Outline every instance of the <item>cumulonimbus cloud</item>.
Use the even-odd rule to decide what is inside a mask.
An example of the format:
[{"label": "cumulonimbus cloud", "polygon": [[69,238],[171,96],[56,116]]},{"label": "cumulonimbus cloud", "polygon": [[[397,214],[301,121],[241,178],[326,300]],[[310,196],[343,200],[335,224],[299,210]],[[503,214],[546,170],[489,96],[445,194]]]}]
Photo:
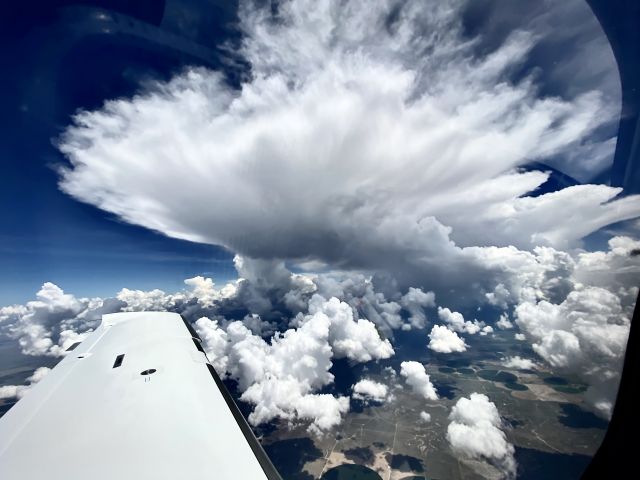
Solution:
[{"label": "cumulonimbus cloud", "polygon": [[601,226],[640,215],[637,197],[615,198],[621,190],[605,185],[577,185],[539,196],[527,196],[547,180],[548,172],[522,170],[530,161],[567,158],[615,113],[601,91],[591,88],[563,97],[541,95],[534,75],[515,77],[540,35],[518,29],[493,49],[480,54],[475,46],[481,39],[466,38],[461,21],[462,1],[435,2],[426,9],[421,1],[393,2],[281,1],[275,14],[260,2],[242,1],[239,13],[243,39],[239,53],[251,67],[251,75],[237,90],[226,84],[222,73],[195,68],[132,98],[107,101],[102,109],[78,113],[58,144],[71,164],[60,169],[60,187],[74,198],[97,206],[125,220],[178,238],[220,245],[249,257],[323,262],[331,266],[391,272],[404,286],[432,287],[424,278],[438,278],[441,291],[467,287],[485,279],[492,291],[509,265],[495,259],[513,257],[513,247],[527,251],[538,245],[568,248]]}]

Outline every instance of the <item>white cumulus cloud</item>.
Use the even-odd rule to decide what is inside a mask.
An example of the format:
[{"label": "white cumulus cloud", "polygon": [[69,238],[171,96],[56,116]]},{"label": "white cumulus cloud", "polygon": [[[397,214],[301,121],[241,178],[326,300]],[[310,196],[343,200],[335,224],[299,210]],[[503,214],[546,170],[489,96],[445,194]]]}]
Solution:
[{"label": "white cumulus cloud", "polygon": [[452,408],[449,418],[450,422],[447,428],[446,436],[453,450],[460,455],[474,459],[485,459],[490,461],[500,468],[506,478],[515,478],[516,464],[513,445],[509,443],[502,429],[502,423],[496,406],[486,395],[478,393],[472,393],[469,398],[461,397]]},{"label": "white cumulus cloud", "polygon": [[[465,320],[462,314],[458,312],[452,311],[448,308],[438,307],[438,315],[441,321],[445,322],[450,329],[456,332],[462,333],[475,334],[481,331],[485,326],[484,322],[480,322],[474,319],[473,322]],[[487,329],[485,332],[489,332]]]},{"label": "white cumulus cloud", "polygon": [[329,341],[330,319],[323,314],[310,317],[300,328],[288,330],[280,335],[274,336],[269,344],[259,337],[254,335],[240,322],[233,322],[226,328],[229,340],[228,353],[228,370],[231,377],[237,379],[242,392],[241,399],[254,405],[254,409],[249,416],[249,421],[255,426],[279,417],[291,421],[310,421],[310,431],[318,432],[331,428],[340,423],[341,417],[349,408],[348,398],[316,393],[314,391],[333,382],[333,376],[329,371],[333,354]]},{"label": "white cumulus cloud", "polygon": [[366,378],[359,381],[352,386],[352,397],[359,400],[366,402],[374,401],[375,402],[381,403],[387,400],[389,394],[388,387],[381,383]]},{"label": "white cumulus cloud", "polygon": [[528,370],[535,369],[537,366],[535,362],[529,359],[518,356],[514,356],[510,357],[506,357],[502,359],[502,365],[508,368],[523,370]]},{"label": "white cumulus cloud", "polygon": [[509,319],[508,315],[504,314],[500,315],[499,319],[496,323],[497,327],[502,330],[514,328],[512,323]]},{"label": "white cumulus cloud", "polygon": [[494,332],[494,328],[489,325],[485,325],[480,331],[480,335],[483,336],[485,336],[489,334]]},{"label": "white cumulus cloud", "polygon": [[420,363],[415,361],[403,361],[401,365],[400,375],[405,378],[405,380],[409,386],[411,386],[414,391],[426,399],[431,400],[437,400],[438,398],[436,390],[429,377],[424,366]]},{"label": "white cumulus cloud", "polygon": [[466,351],[467,347],[463,339],[458,336],[457,333],[444,326],[438,325],[434,325],[429,335],[430,342],[429,340],[428,348],[437,352],[443,353],[462,352]]},{"label": "white cumulus cloud", "polygon": [[[350,306],[334,297],[328,300],[318,295],[314,295],[309,303],[309,316],[325,316],[330,319],[329,341],[337,358],[345,357],[360,362],[365,362],[374,359],[385,359],[393,355],[394,351],[389,340],[381,338],[373,323],[364,319],[354,319],[353,312]],[[308,316],[304,321],[308,321]]]},{"label": "white cumulus cloud", "polygon": [[[296,327],[274,335],[269,343],[254,333],[242,322],[230,322],[224,330],[217,321],[204,317],[197,320],[195,326],[203,341],[205,349],[214,366],[222,373],[227,373],[238,382],[242,394],[240,398],[255,406],[248,420],[256,426],[280,417],[291,422],[308,421],[312,432],[320,433],[339,424],[343,414],[349,410],[348,398],[315,393],[319,389],[333,382],[333,375],[329,372],[333,358],[348,358],[353,361],[360,362],[387,358],[395,353],[389,341],[380,337],[373,323],[363,319],[355,319],[350,306],[334,297],[328,300],[315,293],[309,301],[309,312],[296,317]],[[375,400],[387,396],[386,386],[366,380],[354,386],[354,397],[364,398],[367,387],[377,387],[376,391],[369,390]],[[380,388],[386,391],[380,395]]]},{"label": "white cumulus cloud", "polygon": [[83,334],[94,328],[100,323],[102,314],[115,312],[120,310],[124,304],[116,299],[84,298],[77,298],[70,294],[65,293],[59,286],[47,281],[36,294],[36,300],[30,301],[23,305],[15,305],[0,308],[0,322],[6,329],[9,336],[18,340],[22,353],[32,355],[62,356],[70,345],[83,338]]},{"label": "white cumulus cloud", "polygon": [[624,312],[619,297],[613,293],[600,287],[586,287],[571,292],[563,302],[555,304],[543,300],[536,303],[523,301],[515,310],[517,324],[533,341],[532,346],[535,352],[558,371],[580,375],[590,386],[585,395],[595,411],[605,417],[610,417],[617,391],[630,325],[630,319]]}]

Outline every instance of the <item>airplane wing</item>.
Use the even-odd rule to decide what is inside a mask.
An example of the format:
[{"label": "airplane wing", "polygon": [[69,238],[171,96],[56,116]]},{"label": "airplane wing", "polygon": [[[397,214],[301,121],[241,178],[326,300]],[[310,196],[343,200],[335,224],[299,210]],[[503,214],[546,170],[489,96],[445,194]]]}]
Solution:
[{"label": "airplane wing", "polygon": [[221,479],[281,479],[266,455],[206,356],[196,333],[178,314],[157,312],[105,314],[100,326],[72,351],[0,419],[0,478],[4,480],[57,479]]}]

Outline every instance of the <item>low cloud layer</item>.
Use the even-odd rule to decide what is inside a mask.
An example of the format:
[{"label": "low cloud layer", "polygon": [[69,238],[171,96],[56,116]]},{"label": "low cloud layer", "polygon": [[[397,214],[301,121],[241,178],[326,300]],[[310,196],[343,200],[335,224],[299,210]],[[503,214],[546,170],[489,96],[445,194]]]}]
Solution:
[{"label": "low cloud layer", "polygon": [[449,418],[450,422],[447,428],[446,437],[455,453],[471,459],[486,459],[499,468],[505,478],[515,478],[516,470],[516,464],[513,445],[507,441],[505,434],[502,429],[502,422],[496,406],[486,395],[478,393],[472,393],[469,398],[461,397],[452,408]]},{"label": "low cloud layer", "polygon": [[[348,399],[329,396],[318,397],[318,392],[334,382],[329,372],[334,359],[345,358],[352,362],[366,362],[386,359],[394,355],[394,332],[409,328],[428,339],[428,348],[439,353],[463,352],[468,348],[463,337],[485,322],[471,322],[453,308],[437,307],[437,295],[417,288],[402,289],[392,278],[337,271],[320,274],[296,274],[288,270],[283,262],[235,258],[240,279],[219,286],[204,276],[185,280],[185,289],[175,293],[122,289],[115,298],[78,298],[47,282],[30,303],[0,307],[0,333],[15,339],[25,355],[62,356],[69,345],[79,340],[99,324],[101,314],[122,311],[156,310],[177,312],[196,325],[216,370],[239,381],[244,398],[257,410],[252,419],[256,424],[281,417],[293,422],[309,422],[319,431],[338,422],[348,407]],[[579,250],[569,253],[546,248],[523,254],[535,267],[528,270],[513,270],[514,281],[503,283],[500,293],[508,308],[493,320],[499,328],[511,316],[520,330],[515,335],[518,340],[529,341],[538,357],[529,361],[542,362],[553,371],[578,375],[589,385],[586,396],[587,405],[600,415],[608,418],[615,398],[640,273],[640,257],[630,255],[640,244],[627,237],[614,237],[606,251],[587,252]],[[310,368],[292,373],[284,367],[292,359],[285,355],[275,363],[267,361],[280,343],[302,358],[308,354]],[[529,368],[517,358],[505,359],[512,368]],[[242,363],[245,354],[254,359],[255,371]],[[445,321],[446,325],[432,325],[433,318]],[[486,298],[485,305],[495,309],[493,299]],[[263,384],[260,379],[268,374],[270,381]],[[518,291],[505,287],[518,283]],[[295,351],[293,344],[307,346]],[[490,324],[475,333],[480,336]]]}]

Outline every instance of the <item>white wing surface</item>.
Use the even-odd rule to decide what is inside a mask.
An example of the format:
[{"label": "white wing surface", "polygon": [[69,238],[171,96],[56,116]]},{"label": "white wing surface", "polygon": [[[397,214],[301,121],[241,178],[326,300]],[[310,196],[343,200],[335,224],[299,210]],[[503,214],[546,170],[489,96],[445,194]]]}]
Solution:
[{"label": "white wing surface", "polygon": [[105,314],[100,326],[72,351],[43,379],[0,419],[0,480],[58,479],[120,480],[125,479],[276,479],[280,478],[206,357],[196,334],[178,314],[155,312]]}]

